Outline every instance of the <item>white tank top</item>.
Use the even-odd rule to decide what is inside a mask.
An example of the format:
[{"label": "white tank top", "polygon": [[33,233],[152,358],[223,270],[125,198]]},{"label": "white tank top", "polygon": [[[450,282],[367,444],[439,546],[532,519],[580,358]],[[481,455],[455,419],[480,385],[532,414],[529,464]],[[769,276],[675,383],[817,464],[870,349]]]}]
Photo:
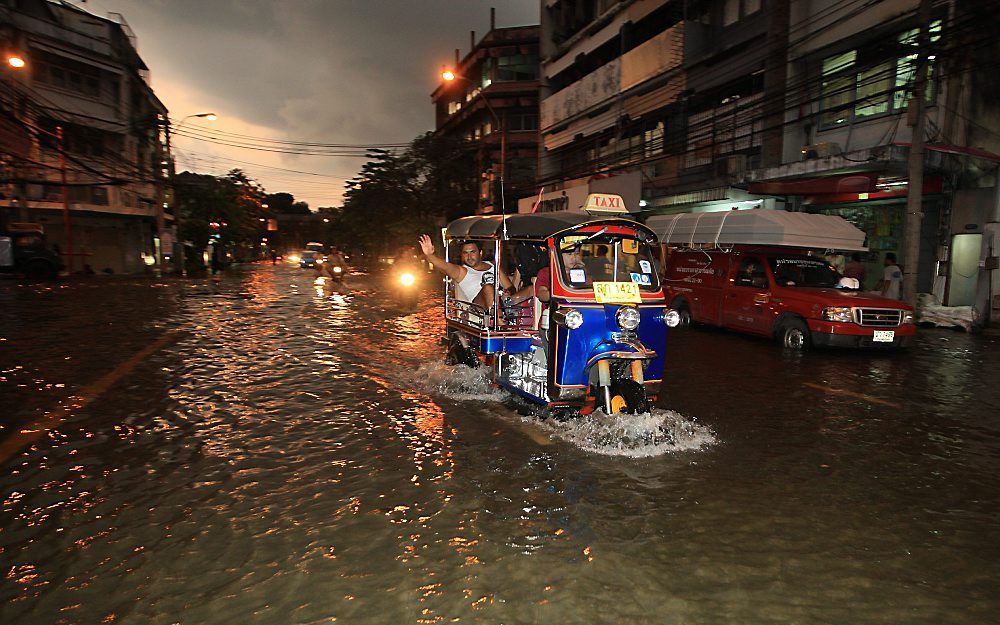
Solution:
[{"label": "white tank top", "polygon": [[482,287],[484,274],[491,272],[493,268],[491,264],[487,263],[490,267],[481,271],[465,266],[467,271],[465,276],[460,282],[456,283],[456,298],[463,301],[472,302],[479,293]]}]

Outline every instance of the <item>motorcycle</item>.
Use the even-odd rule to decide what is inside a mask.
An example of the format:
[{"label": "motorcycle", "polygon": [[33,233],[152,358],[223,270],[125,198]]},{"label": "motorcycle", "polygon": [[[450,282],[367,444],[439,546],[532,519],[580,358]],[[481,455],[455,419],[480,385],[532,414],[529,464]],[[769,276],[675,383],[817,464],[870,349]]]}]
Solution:
[{"label": "motorcycle", "polygon": [[[679,325],[680,315],[667,307],[652,249],[657,235],[643,224],[622,217],[624,203],[619,195],[591,194],[585,211],[463,217],[450,223],[444,230],[445,260],[449,260],[452,244],[471,240],[480,242],[485,250],[492,248],[494,259],[539,257],[547,272],[520,266],[522,276],[548,275],[549,302],[531,298],[527,314],[513,313],[498,288],[490,308],[456,299],[446,285],[445,311],[449,363],[488,366],[493,384],[557,414],[587,414],[600,407],[606,414],[647,412],[656,397],[664,375],[664,349],[668,328]],[[571,251],[583,258],[571,266],[566,259]],[[494,261],[494,273],[502,263]],[[502,284],[496,274],[494,284]]]}]

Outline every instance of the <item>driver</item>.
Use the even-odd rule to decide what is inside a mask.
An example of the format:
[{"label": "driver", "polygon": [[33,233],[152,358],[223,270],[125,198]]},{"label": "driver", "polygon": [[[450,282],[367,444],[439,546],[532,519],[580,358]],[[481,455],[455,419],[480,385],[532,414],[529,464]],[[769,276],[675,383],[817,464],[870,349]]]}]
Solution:
[{"label": "driver", "polygon": [[435,255],[433,242],[427,234],[420,236],[418,243],[424,255],[431,264],[452,279],[455,285],[456,299],[473,303],[488,309],[492,304],[494,296],[494,278],[493,265],[482,258],[482,250],[477,242],[469,241],[462,244],[460,252],[461,266],[448,262]]}]

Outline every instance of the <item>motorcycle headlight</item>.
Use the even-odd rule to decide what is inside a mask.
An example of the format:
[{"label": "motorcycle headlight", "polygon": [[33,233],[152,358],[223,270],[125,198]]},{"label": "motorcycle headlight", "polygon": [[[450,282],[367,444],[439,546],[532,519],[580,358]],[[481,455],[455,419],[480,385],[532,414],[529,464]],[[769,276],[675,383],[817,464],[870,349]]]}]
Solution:
[{"label": "motorcycle headlight", "polygon": [[616,320],[620,328],[628,331],[635,330],[640,323],[641,317],[637,308],[630,306],[621,306],[616,314]]},{"label": "motorcycle headlight", "polygon": [[903,311],[902,322],[904,324],[915,324],[915,317],[913,311]]},{"label": "motorcycle headlight", "polygon": [[415,277],[410,273],[404,273],[399,278],[400,282],[405,286],[412,286],[415,282]]},{"label": "motorcycle headlight", "polygon": [[668,309],[663,316],[663,320],[666,325],[671,328],[676,327],[680,324],[681,319],[680,315],[678,311],[672,309]]},{"label": "motorcycle headlight", "polygon": [[333,272],[336,273],[342,273],[343,269],[339,266],[334,266],[333,268]]},{"label": "motorcycle headlight", "polygon": [[577,329],[583,325],[583,316],[581,312],[575,309],[567,308],[563,308],[555,311],[552,315],[552,320],[556,323],[564,326],[570,329]]},{"label": "motorcycle headlight", "polygon": [[825,320],[835,322],[853,322],[853,312],[851,307],[826,307],[822,313],[822,318]]}]

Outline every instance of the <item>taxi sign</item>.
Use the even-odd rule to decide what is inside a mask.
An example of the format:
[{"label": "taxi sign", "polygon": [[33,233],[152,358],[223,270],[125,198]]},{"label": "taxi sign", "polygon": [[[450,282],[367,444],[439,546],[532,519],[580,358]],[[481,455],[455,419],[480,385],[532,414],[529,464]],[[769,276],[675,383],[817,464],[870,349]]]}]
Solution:
[{"label": "taxi sign", "polygon": [[592,193],[587,196],[586,202],[583,208],[587,213],[616,214],[624,214],[628,212],[625,206],[624,200],[620,195],[599,193]]},{"label": "taxi sign", "polygon": [[593,285],[594,294],[597,302],[602,304],[607,303],[611,304],[618,303],[641,303],[641,295],[639,289],[639,285],[633,282],[594,282]]}]

